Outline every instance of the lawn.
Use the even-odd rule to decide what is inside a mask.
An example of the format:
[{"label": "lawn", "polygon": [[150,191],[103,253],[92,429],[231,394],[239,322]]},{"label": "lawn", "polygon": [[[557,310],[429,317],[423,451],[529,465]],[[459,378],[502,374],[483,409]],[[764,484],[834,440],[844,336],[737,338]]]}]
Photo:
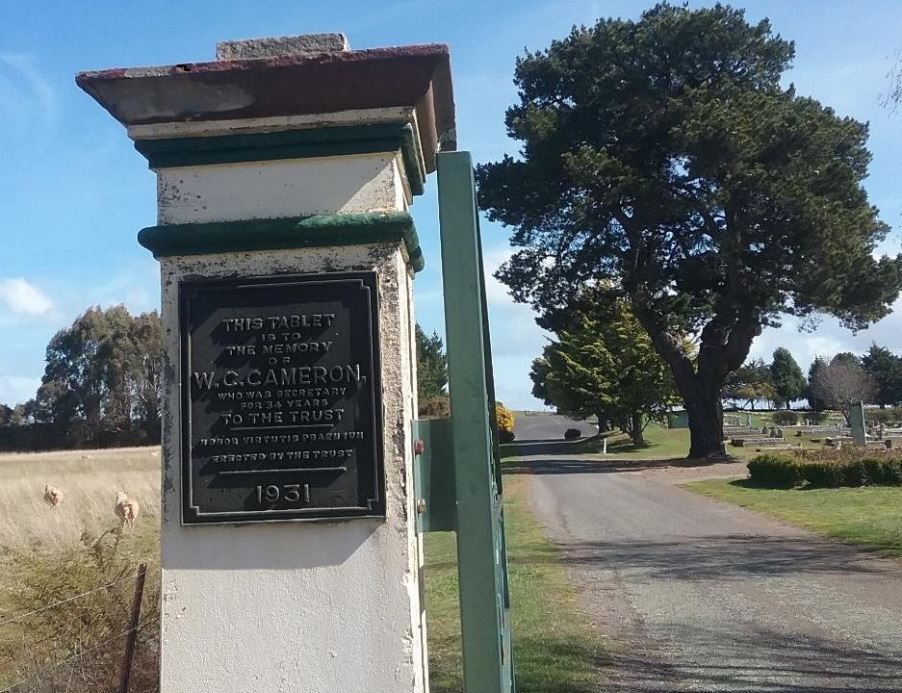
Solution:
[{"label": "lawn", "polygon": [[688,484],[684,487],[689,490],[771,515],[789,523],[854,544],[859,544],[888,556],[902,557],[902,487],[878,487],[823,489],[772,489],[757,487],[744,480],[708,480]]},{"label": "lawn", "polygon": [[[610,437],[608,444],[608,457],[615,459],[649,460],[683,458],[687,456],[690,445],[690,436],[689,429],[670,429],[652,421],[646,428],[644,434],[647,446],[638,448],[634,447],[629,437],[624,434],[618,434]],[[762,453],[753,447],[733,447],[727,440],[725,444],[727,454],[745,461]],[[804,448],[819,449],[823,446],[818,443],[812,443],[809,437],[796,437],[791,427],[786,427],[786,444],[796,446],[801,442]],[[600,451],[600,447],[593,442],[593,448],[592,452]]]},{"label": "lawn", "polygon": [[[518,693],[586,693],[597,690],[600,671],[606,660],[603,652],[595,643],[588,620],[579,610],[575,590],[567,583],[564,569],[558,562],[558,553],[547,539],[528,508],[528,477],[505,477],[505,507],[512,600],[514,658]],[[436,693],[462,692],[457,586],[455,536],[449,532],[426,535],[426,556],[427,613],[432,690]]]}]

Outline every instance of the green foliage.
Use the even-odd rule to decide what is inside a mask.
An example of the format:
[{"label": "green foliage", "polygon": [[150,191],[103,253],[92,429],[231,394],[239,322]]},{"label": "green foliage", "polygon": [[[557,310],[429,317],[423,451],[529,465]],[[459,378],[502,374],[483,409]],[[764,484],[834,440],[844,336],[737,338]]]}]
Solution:
[{"label": "green foliage", "polygon": [[728,399],[744,401],[753,409],[755,401],[770,400],[776,398],[776,390],[773,384],[771,370],[761,359],[754,359],[731,373],[727,378],[722,389],[722,396]]},{"label": "green foliage", "polygon": [[831,488],[879,485],[894,486],[902,485],[902,458],[887,455],[873,456],[857,454],[832,457],[824,454],[809,456],[766,454],[755,458],[748,463],[750,478],[754,483],[776,488],[794,487],[804,484],[812,488]]},{"label": "green foliage", "polygon": [[639,443],[644,426],[648,420],[661,416],[676,399],[674,386],[666,365],[655,352],[647,334],[635,318],[627,300],[608,297],[604,291],[589,290],[572,303],[555,341],[546,346],[542,357],[534,361],[531,374],[534,383],[533,394],[565,414],[582,419],[597,415],[600,422],[610,418],[619,422]]},{"label": "green foliage", "polygon": [[865,418],[868,423],[881,424],[891,427],[902,427],[902,407],[894,407],[896,408],[865,409]]},{"label": "green foliage", "polygon": [[[130,692],[147,693],[157,690],[159,645],[157,620],[159,611],[158,535],[156,526],[146,523],[131,533],[116,529],[97,536],[83,534],[80,546],[63,550],[45,550],[41,545],[9,554],[3,567],[4,573],[16,576],[15,613],[29,614],[19,621],[5,627],[0,648],[0,686],[20,680],[28,682],[22,690],[41,692],[111,691],[121,664],[135,586],[135,572],[140,562],[150,562],[147,575]],[[17,628],[23,633],[20,641],[15,636]],[[28,648],[18,647],[21,642],[28,642]],[[45,609],[48,605],[59,604],[58,608]]]},{"label": "green foliage", "polygon": [[772,382],[778,402],[784,403],[788,409],[792,401],[800,399],[804,396],[807,383],[804,375],[795,359],[787,349],[780,347],[774,351],[770,370]]},{"label": "green foliage", "polygon": [[749,475],[752,482],[775,488],[790,488],[801,484],[804,478],[799,460],[788,456],[772,454],[764,454],[753,459],[748,462]]},{"label": "green foliage", "polygon": [[417,377],[418,398],[422,401],[431,400],[443,396],[448,381],[447,366],[447,356],[444,351],[442,340],[437,333],[427,336],[418,324],[416,326],[415,334],[416,338]]},{"label": "green foliage", "polygon": [[862,359],[862,364],[866,372],[870,375],[876,386],[876,391],[874,397],[874,403],[884,406],[902,404],[902,357],[897,356],[885,348],[873,344],[866,355]]},{"label": "green foliage", "polygon": [[77,422],[83,422],[90,436],[94,436],[104,430],[118,430],[135,424],[149,431],[160,427],[161,350],[161,326],[159,316],[155,311],[132,317],[126,308],[120,305],[103,310],[98,307],[90,308],[75,320],[71,327],[58,331],[47,345],[45,372],[34,402],[30,404],[32,419],[65,426]]},{"label": "green foliage", "polygon": [[[643,13],[639,21],[603,19],[518,60],[515,75],[520,101],[507,110],[508,135],[522,143],[520,154],[478,168],[480,203],[492,219],[514,227],[511,243],[519,249],[499,273],[517,300],[534,304],[549,325],[588,282],[604,282],[632,301],[637,316],[670,366],[689,412],[694,454],[715,454],[720,389],[729,373],[743,364],[755,336],[785,313],[803,316],[816,312],[830,313],[852,328],[860,328],[888,314],[902,284],[902,257],[875,259],[874,252],[888,231],[862,187],[870,157],[866,148],[867,126],[780,85],[793,56],[794,46],[773,33],[767,20],[749,25],[742,11],[721,5],[696,10],[662,3]],[[679,348],[686,334],[699,337],[698,359],[691,359]]]},{"label": "green foliage", "polygon": [[795,426],[798,422],[798,412],[786,410],[787,411],[777,411],[773,413],[771,417],[773,422],[776,426]]},{"label": "green foliage", "polygon": [[819,382],[824,377],[822,373],[828,366],[826,359],[818,355],[814,360],[809,368],[806,395],[810,408],[816,412],[822,412],[830,407],[823,397],[815,383]]}]

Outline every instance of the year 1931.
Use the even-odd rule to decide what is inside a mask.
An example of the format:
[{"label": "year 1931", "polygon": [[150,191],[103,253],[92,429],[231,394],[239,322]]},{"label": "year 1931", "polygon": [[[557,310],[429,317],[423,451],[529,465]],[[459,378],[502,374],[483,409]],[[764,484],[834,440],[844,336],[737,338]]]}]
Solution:
[{"label": "year 1931", "polygon": [[256,498],[258,503],[263,504],[270,504],[275,503],[281,500],[290,503],[310,503],[310,493],[309,484],[285,484],[281,485],[256,485]]}]

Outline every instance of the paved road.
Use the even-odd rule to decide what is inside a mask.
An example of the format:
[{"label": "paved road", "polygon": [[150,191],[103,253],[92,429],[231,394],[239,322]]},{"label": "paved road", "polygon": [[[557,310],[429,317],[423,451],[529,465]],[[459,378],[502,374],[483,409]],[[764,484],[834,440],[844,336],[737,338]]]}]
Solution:
[{"label": "paved road", "polygon": [[854,549],[784,525],[758,514],[692,494],[673,485],[666,471],[607,471],[597,463],[573,459],[550,462],[530,458],[517,466],[532,473],[533,505],[554,541],[561,546],[573,579],[581,586],[585,606],[614,650],[613,675],[604,690],[623,692],[731,691],[828,693],[844,691],[902,692],[902,562],[874,558]]},{"label": "paved road", "polygon": [[548,440],[559,441],[564,439],[564,432],[569,428],[575,428],[580,430],[582,436],[591,436],[598,432],[597,424],[593,421],[577,421],[560,415],[549,413],[529,413],[517,412],[515,419],[514,431],[517,441],[529,441]]}]

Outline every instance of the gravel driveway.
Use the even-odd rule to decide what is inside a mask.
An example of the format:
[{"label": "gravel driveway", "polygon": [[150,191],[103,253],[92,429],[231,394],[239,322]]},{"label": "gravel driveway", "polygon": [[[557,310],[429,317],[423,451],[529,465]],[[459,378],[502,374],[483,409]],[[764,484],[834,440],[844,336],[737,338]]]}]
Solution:
[{"label": "gravel driveway", "polygon": [[687,492],[673,483],[701,474],[644,465],[621,467],[576,458],[549,460],[528,458],[510,466],[513,473],[532,473],[532,498],[536,513],[562,551],[573,580],[581,587],[585,606],[613,654],[613,671],[604,689],[611,691],[696,691],[813,692],[866,691],[885,693],[902,691],[902,561],[881,559],[746,510]]}]

